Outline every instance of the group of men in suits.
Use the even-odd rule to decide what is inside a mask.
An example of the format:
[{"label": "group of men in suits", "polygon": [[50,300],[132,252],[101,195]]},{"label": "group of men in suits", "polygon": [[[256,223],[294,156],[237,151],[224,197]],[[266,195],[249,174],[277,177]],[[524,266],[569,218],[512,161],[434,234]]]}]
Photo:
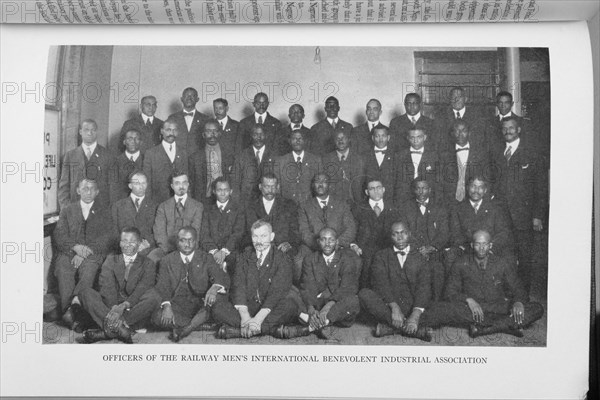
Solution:
[{"label": "group of men in suits", "polygon": [[[366,102],[366,122],[355,127],[339,118],[340,102],[333,96],[325,101],[326,118],[309,128],[303,126],[304,108],[298,104],[291,105],[287,127],[268,113],[269,97],[261,92],[253,98],[254,113],[239,122],[230,119],[227,99],[213,101],[214,119],[197,111],[198,91],[187,87],[181,95],[182,109],[162,122],[155,115],[158,103],[153,95],[142,98],[139,116],[125,122],[121,132],[122,152],[115,158],[97,142],[97,124],[92,120],[81,121],[81,146],[65,154],[59,186],[60,217],[55,236],[57,247],[56,269],[65,323],[80,330],[88,313],[101,329],[85,334],[88,342],[116,337],[128,343],[140,321],[151,321],[154,326],[171,330],[170,339],[177,341],[217,320],[219,338],[244,337],[267,333],[284,339],[314,332],[321,337],[331,337],[331,325],[350,325],[362,307],[382,323],[374,332],[378,335],[397,332],[427,340],[426,327],[438,325],[434,317],[419,329],[419,318],[427,306],[447,298],[454,265],[474,254],[475,235],[487,234],[488,252],[518,272],[526,294],[529,288],[534,231],[542,231],[547,209],[547,168],[535,145],[533,129],[511,111],[513,103],[509,92],[500,92],[497,97],[498,116],[487,118],[474,113],[462,88],[451,89],[449,110],[434,120],[423,115],[420,95],[411,92],[404,99],[406,113],[392,120],[389,128],[381,123],[382,105],[376,98]],[[99,289],[94,280],[116,266],[129,272],[133,257],[158,270],[158,283],[135,297],[136,313],[131,302],[117,304],[102,294],[103,277]],[[406,245],[417,260],[404,270],[404,254],[392,268],[390,262]],[[128,287],[127,273],[119,275],[120,300],[133,289]]]}]

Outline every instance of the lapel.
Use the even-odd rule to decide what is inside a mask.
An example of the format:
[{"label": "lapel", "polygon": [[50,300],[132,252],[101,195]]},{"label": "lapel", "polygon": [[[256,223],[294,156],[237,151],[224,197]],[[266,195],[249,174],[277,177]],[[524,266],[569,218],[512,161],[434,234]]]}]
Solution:
[{"label": "lapel", "polygon": [[313,197],[311,201],[311,203],[314,209],[314,214],[318,217],[320,221],[325,222],[324,219],[324,215],[323,217],[324,211],[328,216],[329,212],[329,209],[331,201],[331,195],[330,197],[327,206],[325,210],[325,212],[321,207],[319,201],[317,197]]},{"label": "lapel", "polygon": [[197,129],[200,125],[202,121],[201,115],[199,111],[196,109],[194,114],[194,118],[193,118],[190,130],[189,129],[188,133]]},{"label": "lapel", "polygon": [[83,225],[85,221],[83,217],[82,209],[81,207],[80,200],[77,200],[75,204],[74,202],[74,207],[72,207],[71,211],[73,218],[74,226],[84,227],[83,226]]},{"label": "lapel", "polygon": [[[264,277],[270,274],[271,268],[273,264],[274,252],[274,243],[270,247],[269,251],[265,257],[259,271],[259,279],[262,284],[263,277]],[[256,251],[253,252],[254,265],[256,265],[257,258]]]},{"label": "lapel", "polygon": [[[138,253],[138,255],[133,263],[130,268],[129,274],[126,287],[126,293],[132,293],[136,286],[138,281],[138,277],[142,271],[142,264],[141,257]],[[123,272],[124,270],[124,259],[122,256],[121,258],[123,261]]]},{"label": "lapel", "polygon": [[[187,199],[186,199],[184,207],[184,213],[183,218],[188,221],[191,221],[196,208],[195,204],[193,204],[194,200],[191,197],[189,193],[188,194]],[[218,208],[217,211],[218,213]],[[194,256],[196,255],[195,253]]]},{"label": "lapel", "polygon": [[[164,159],[162,160],[170,165],[172,165],[171,161],[161,141],[161,143],[157,146],[161,146],[160,147],[158,152],[159,156],[160,157]],[[176,145],[176,155],[175,160],[177,159],[178,155],[177,146],[179,145]],[[185,125],[185,120],[184,123]]]},{"label": "lapel", "polygon": [[[97,215],[99,208],[98,201],[94,201],[90,210],[87,221],[88,223],[96,220]],[[81,213],[83,219],[83,215],[81,211]]]},{"label": "lapel", "polygon": [[224,133],[229,132],[231,132],[232,126],[231,118],[228,115],[227,117],[227,124],[223,127],[223,131]]},{"label": "lapel", "polygon": [[[116,281],[119,286],[123,284],[124,280],[125,272],[125,265],[124,258],[123,254],[121,254],[116,257],[116,262],[115,262],[113,271],[116,279]],[[130,278],[131,276],[131,269],[130,271]],[[136,258],[136,261],[138,261],[138,258]],[[120,288],[123,289],[125,288]]]}]

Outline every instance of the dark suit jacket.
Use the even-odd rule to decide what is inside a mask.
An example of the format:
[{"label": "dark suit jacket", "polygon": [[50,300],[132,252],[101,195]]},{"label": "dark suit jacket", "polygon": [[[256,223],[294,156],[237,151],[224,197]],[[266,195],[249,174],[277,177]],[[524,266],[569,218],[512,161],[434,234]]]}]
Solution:
[{"label": "dark suit jacket", "polygon": [[[283,127],[276,137],[275,149],[277,155],[284,155],[293,151],[289,141],[292,131],[291,124]],[[310,129],[302,125],[300,129],[299,129],[302,133],[305,140],[305,149],[312,148],[311,143],[312,137]]]},{"label": "dark suit jacket", "polygon": [[235,200],[230,199],[222,213],[216,204],[211,204],[204,209],[203,220],[200,238],[201,238],[201,248],[205,251],[209,252],[209,250],[226,248],[231,252],[238,250],[245,232],[245,215],[244,210]]},{"label": "dark suit jacket", "polygon": [[[188,166],[189,170],[189,176],[191,187],[190,194],[191,192],[193,198],[204,203],[209,203],[208,199],[212,200],[213,195],[206,197],[208,180],[208,166],[207,162],[208,158],[205,146],[199,151],[189,156]],[[228,177],[233,168],[234,158],[234,149],[226,145],[220,143],[221,155],[221,171],[224,177]]]},{"label": "dark suit jacket", "polygon": [[[276,147],[275,147],[278,135],[282,129],[282,125],[280,121],[272,116],[267,111],[267,116],[263,122],[263,126],[265,131],[265,144],[276,153],[277,151]],[[253,113],[240,121],[239,130],[241,137],[241,145],[243,150],[250,146],[252,142],[252,128],[256,123],[254,111]]]},{"label": "dark suit jacket", "polygon": [[479,303],[484,312],[508,313],[514,302],[520,302],[524,304],[528,302],[528,296],[516,273],[516,266],[506,259],[490,253],[485,270],[481,270],[472,255],[466,253],[453,264],[447,283],[445,295],[447,300],[454,302],[466,303],[466,298],[472,298]]},{"label": "dark suit jacket", "polygon": [[222,134],[219,141],[222,147],[223,148],[234,157],[241,153],[242,149],[241,137],[241,133],[239,127],[239,122],[232,119],[228,116],[227,124],[223,128]]},{"label": "dark suit jacket", "polygon": [[495,192],[499,200],[507,206],[515,228],[521,230],[532,230],[532,218],[544,219],[547,211],[548,191],[548,171],[535,147],[525,139],[521,139],[519,146],[507,162],[504,156],[504,147],[494,154],[495,171],[499,174],[496,179]]},{"label": "dark suit jacket", "polygon": [[380,167],[378,164],[373,145],[370,150],[362,154],[365,164],[366,181],[370,178],[375,178],[380,180],[385,188],[384,200],[391,202],[395,202],[399,196],[397,185],[399,178],[399,166],[398,153],[397,155],[389,145]]},{"label": "dark suit jacket", "polygon": [[176,154],[174,162],[172,163],[162,145],[163,144],[159,144],[146,152],[144,157],[143,166],[143,172],[147,175],[148,181],[148,187],[146,193],[152,197],[155,202],[159,203],[164,201],[171,196],[170,178],[174,171],[179,171],[188,173],[188,154],[180,145],[176,145]]},{"label": "dark suit jacket", "polygon": [[[362,154],[370,151],[374,146],[371,136],[372,134],[368,126],[368,122],[356,126],[352,129],[351,140],[351,148],[360,154]],[[382,127],[387,127],[380,122],[377,126],[377,128]]]},{"label": "dark suit jacket", "polygon": [[101,268],[99,279],[100,293],[106,306],[110,308],[123,302],[128,301],[131,307],[135,306],[143,294],[150,289],[154,287],[156,276],[156,268],[154,262],[139,253],[130,268],[127,281],[125,281],[125,271],[126,269],[123,255],[111,254],[105,260]]},{"label": "dark suit jacket", "polygon": [[[409,117],[406,113],[392,119],[390,123],[390,141],[388,145],[392,147],[396,152],[410,147],[407,137],[408,131],[414,126]],[[433,144],[436,148],[438,145],[438,137],[433,120],[425,116],[422,113],[415,125],[418,129],[423,129],[427,135],[427,144]]]},{"label": "dark suit jacket", "polygon": [[[488,150],[492,153],[494,153],[500,149],[504,149],[505,145],[505,141],[502,132],[502,123],[500,120],[498,114],[493,116],[489,116],[486,121],[487,125],[486,130],[486,134],[490,142]],[[520,137],[528,136],[526,132],[528,127],[524,118],[512,112],[512,116],[516,118],[519,122],[521,127],[521,132]],[[532,139],[529,136],[528,139]]]},{"label": "dark suit jacket", "polygon": [[125,151],[125,147],[123,143],[125,136],[128,131],[133,129],[139,131],[141,134],[141,140],[140,149],[142,153],[160,143],[162,139],[161,132],[163,121],[155,116],[150,127],[145,125],[142,115],[138,114],[137,116],[124,122],[123,126],[120,133],[119,149],[120,153]]},{"label": "dark suit jacket", "polygon": [[514,242],[509,218],[501,207],[497,201],[484,198],[481,203],[477,215],[475,212],[468,198],[457,205],[451,213],[451,238],[453,245],[469,248],[472,238],[473,233],[479,230],[484,230],[490,233],[494,246],[493,251],[497,250],[512,249]]},{"label": "dark suit jacket", "polygon": [[189,193],[186,202],[185,200],[183,218],[181,219],[177,217],[176,203],[174,196],[159,204],[157,210],[153,230],[155,239],[157,246],[167,253],[176,249],[177,239],[177,233],[180,228],[190,225],[195,228],[199,235],[201,230],[203,211],[203,205],[189,196]]},{"label": "dark suit jacket", "polygon": [[114,230],[115,237],[119,237],[121,229],[128,227],[135,227],[139,229],[142,235],[142,239],[146,239],[152,247],[156,246],[154,237],[153,228],[157,208],[157,204],[150,198],[147,195],[140,204],[139,211],[136,211],[134,201],[129,197],[124,198],[112,204],[111,209],[112,221],[115,229]]},{"label": "dark suit jacket", "polygon": [[176,121],[178,128],[178,135],[176,139],[177,143],[189,153],[187,154],[192,154],[205,146],[203,134],[205,124],[211,117],[196,110],[189,131],[186,124],[183,110],[181,110],[169,116],[170,119],[174,119]]},{"label": "dark suit jacket", "polygon": [[337,233],[340,247],[349,247],[351,243],[354,243],[356,236],[356,225],[348,204],[330,195],[326,208],[324,212],[316,198],[311,198],[300,205],[298,218],[300,231],[303,243],[314,251],[319,249],[317,241],[319,233],[325,227],[333,228]]},{"label": "dark suit jacket", "polygon": [[76,148],[68,151],[64,156],[58,188],[58,199],[60,208],[66,207],[70,202],[79,200],[79,196],[76,191],[79,183],[83,178],[91,179],[96,181],[98,187],[99,193],[95,201],[97,201],[107,206],[109,205],[109,172],[113,162],[113,158],[105,148],[98,143],[89,161],[86,159],[82,145]]},{"label": "dark suit jacket", "polygon": [[274,243],[278,247],[281,243],[288,242],[292,247],[291,254],[295,255],[298,249],[300,242],[298,219],[298,207],[293,201],[286,199],[280,196],[276,196],[269,215],[266,213],[261,196],[246,207],[246,238],[243,243],[247,245],[252,244],[249,231],[252,224],[260,219],[264,220],[270,223],[275,234]]},{"label": "dark suit jacket", "polygon": [[[443,194],[443,198],[448,207],[457,204],[456,195],[459,179],[459,171],[456,151],[453,149],[440,154],[442,166],[441,180],[441,187]],[[491,168],[489,153],[479,145],[475,144],[469,144],[469,148],[465,174],[465,197],[468,197],[468,182],[470,177],[477,175],[486,177],[490,182],[494,180],[493,170]]]},{"label": "dark suit jacket", "polygon": [[77,244],[87,245],[97,257],[107,254],[114,239],[111,218],[109,211],[95,200],[90,210],[87,220],[84,220],[80,202],[78,200],[61,209],[58,223],[54,232],[54,236],[59,252],[71,257],[76,254],[71,248]]},{"label": "dark suit jacket", "polygon": [[295,159],[296,155],[291,152],[277,159],[275,172],[281,189],[281,195],[285,198],[292,200],[298,204],[310,198],[312,193],[311,182],[316,175],[323,172],[321,158],[304,150],[304,155],[301,169],[299,169]]},{"label": "dark suit jacket", "polygon": [[409,223],[413,241],[416,249],[426,245],[430,245],[441,251],[448,245],[450,237],[449,220],[449,213],[447,207],[431,198],[426,208],[425,214],[421,213],[418,202],[415,200],[404,203],[401,208],[402,212],[402,220]]},{"label": "dark suit jacket", "polygon": [[301,279],[300,284],[300,290],[303,301],[308,306],[316,306],[318,303],[318,296],[323,297],[329,301],[333,301],[338,302],[347,297],[357,295],[358,291],[358,279],[361,266],[361,260],[351,249],[337,249],[329,266],[326,263],[322,253],[318,251],[304,258],[303,262]]},{"label": "dark suit jacket", "polygon": [[392,224],[400,220],[401,213],[398,207],[389,201],[384,201],[384,208],[378,218],[368,202],[368,200],[353,208],[353,214],[356,221],[357,231],[356,244],[365,252],[373,253],[376,251],[392,245],[390,234]]},{"label": "dark suit jacket", "polygon": [[234,273],[231,291],[231,302],[235,305],[248,305],[252,303],[256,303],[262,308],[267,308],[273,310],[281,300],[283,300],[290,290],[292,282],[293,261],[285,254],[271,245],[269,252],[266,256],[260,269],[257,268],[257,257],[256,252],[253,247],[248,247],[244,252],[240,253],[236,261],[236,267]]},{"label": "dark suit jacket", "polygon": [[351,204],[360,202],[364,198],[365,164],[362,156],[350,149],[348,156],[344,161],[340,161],[337,151],[334,151],[323,156],[322,160],[323,170],[329,177],[329,190],[331,194],[343,200],[347,201]]},{"label": "dark suit jacket", "polygon": [[[473,106],[467,105],[462,120],[466,121],[470,128],[470,142],[478,145],[485,149],[489,149],[489,141],[487,135],[487,131],[488,117],[477,111]],[[454,141],[451,136],[452,126],[456,118],[456,112],[449,106],[435,118],[436,125],[436,130],[438,134],[438,150],[442,152],[447,151],[451,151],[454,145]]]},{"label": "dark suit jacket", "polygon": [[273,173],[276,167],[276,157],[274,156],[270,147],[266,146],[262,157],[260,165],[258,165],[256,159],[254,151],[254,146],[243,150],[241,154],[235,158],[234,164],[230,176],[230,183],[233,190],[233,197],[243,203],[248,203],[258,198],[260,194],[258,186],[261,176],[268,172]]},{"label": "dark suit jacket", "polygon": [[139,156],[135,162],[132,162],[126,155],[126,153],[122,153],[115,159],[110,171],[109,185],[110,189],[110,201],[112,205],[118,200],[127,197],[131,191],[128,186],[129,182],[129,176],[134,172],[142,171],[144,154],[140,152]]},{"label": "dark suit jacket", "polygon": [[[311,127],[310,144],[307,148],[311,153],[321,156],[332,152],[336,150],[335,143],[334,130],[333,128],[326,118]],[[347,132],[350,138],[351,138],[353,128],[351,124],[338,118],[338,122],[336,125],[336,130],[339,131],[341,130]]]},{"label": "dark suit jacket", "polygon": [[[206,253],[197,249],[189,265],[189,271],[187,271],[187,280],[192,293],[196,296],[202,298],[214,283],[223,286],[226,291],[229,287],[229,277],[216,263],[213,257]],[[162,301],[171,301],[175,296],[180,286],[187,284],[185,279],[186,275],[186,268],[179,251],[174,251],[163,258],[160,263],[158,278],[155,288]]]},{"label": "dark suit jacket", "polygon": [[427,308],[431,300],[431,270],[424,258],[412,247],[406,258],[403,269],[402,268],[392,246],[379,251],[376,255],[371,267],[372,275],[372,289],[380,295],[385,303],[395,302],[399,304],[403,312],[410,312],[414,307]]},{"label": "dark suit jacket", "polygon": [[[396,190],[397,196],[396,201],[402,204],[409,201],[413,198],[411,183],[414,179],[415,168],[409,148],[401,151],[398,157],[398,169],[396,185]],[[440,184],[441,164],[438,153],[433,146],[425,145],[423,148],[423,153],[418,168],[418,176],[422,176],[426,177],[432,186],[435,199],[441,199],[441,195]]]}]

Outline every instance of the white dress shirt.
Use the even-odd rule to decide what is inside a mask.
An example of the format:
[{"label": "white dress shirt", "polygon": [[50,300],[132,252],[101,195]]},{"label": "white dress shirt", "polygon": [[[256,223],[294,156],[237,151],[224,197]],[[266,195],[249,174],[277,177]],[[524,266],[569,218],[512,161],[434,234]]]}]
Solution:
[{"label": "white dress shirt", "polygon": [[174,162],[176,155],[176,141],[171,144],[164,140],[161,142],[165,151],[171,162],[172,163]]}]

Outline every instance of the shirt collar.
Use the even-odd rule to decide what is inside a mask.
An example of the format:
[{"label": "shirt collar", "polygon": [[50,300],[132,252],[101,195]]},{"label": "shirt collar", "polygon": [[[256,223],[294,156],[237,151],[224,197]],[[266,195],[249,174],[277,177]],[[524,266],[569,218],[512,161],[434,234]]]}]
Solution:
[{"label": "shirt collar", "polygon": [[388,147],[389,146],[386,146],[383,148],[374,147],[374,151],[387,151]]},{"label": "shirt collar", "polygon": [[149,119],[151,123],[153,123],[154,117],[155,116],[147,116],[146,114],[142,113],[141,115],[144,122],[144,123],[148,123],[147,122]]},{"label": "shirt collar", "polygon": [[328,205],[330,198],[329,194],[326,198],[327,199],[322,199],[316,198],[319,204],[320,207],[322,204],[322,202],[325,202],[327,206]]},{"label": "shirt collar", "polygon": [[337,150],[336,151],[338,158],[339,159],[341,159],[341,156],[344,156],[347,160],[349,152],[349,150],[351,149],[347,148],[344,153],[342,153]]},{"label": "shirt collar", "polygon": [[424,147],[425,146],[421,147],[421,149],[415,149],[414,147],[410,146],[410,151],[413,152],[413,151],[423,153],[424,151]]},{"label": "shirt collar", "polygon": [[188,255],[184,255],[183,253],[179,252],[182,262],[186,263],[185,262],[185,258],[188,258],[191,263],[192,258],[193,260],[194,254],[196,252],[192,252],[192,253]]},{"label": "shirt collar", "polygon": [[[513,115],[512,111],[509,111],[507,114],[502,116],[502,118],[507,118],[512,116]],[[500,115],[500,113],[498,109],[496,109],[496,116],[499,117]]]},{"label": "shirt collar", "polygon": [[230,200],[229,199],[224,203],[222,203],[217,200],[216,203],[217,207],[220,208],[222,207],[224,209],[226,208]]},{"label": "shirt collar", "polygon": [[270,252],[271,246],[270,244],[265,250],[260,253],[261,255],[262,253],[262,258],[259,259],[259,253],[255,248],[255,252],[257,259],[261,261],[261,265],[264,261],[264,260],[269,252]]},{"label": "shirt collar", "polygon": [[334,118],[336,119],[332,119],[328,117],[327,116],[327,121],[328,121],[330,125],[334,122],[335,122],[336,126],[339,121],[339,117]]},{"label": "shirt collar", "polygon": [[262,114],[260,114],[256,112],[254,114],[255,118],[255,122],[259,123],[258,122],[258,118],[261,117],[262,117],[262,121],[264,125],[266,119],[268,115],[268,112],[266,111]]},{"label": "shirt collar", "polygon": [[379,200],[380,201],[375,201],[369,198],[369,204],[371,207],[371,208],[375,207],[376,204],[379,204],[380,209],[383,210],[384,208],[384,203],[383,199]]},{"label": "shirt collar", "polygon": [[84,153],[87,148],[91,149],[90,150],[91,154],[93,154],[96,148],[97,144],[97,142],[94,142],[94,143],[90,145],[85,145],[87,144],[82,143],[82,146],[84,150]]},{"label": "shirt collar", "polygon": [[139,150],[134,153],[129,153],[126,151],[125,150],[125,155],[128,160],[130,160],[132,156],[135,162],[138,158],[140,154],[140,152]]},{"label": "shirt collar", "polygon": [[476,202],[475,202],[470,199],[469,200],[469,201],[472,207],[478,206],[477,207],[478,209],[481,205],[482,200],[480,200]]},{"label": "shirt collar", "polygon": [[176,141],[172,143],[173,144],[167,142],[164,140],[162,140],[161,143],[163,146],[166,152],[169,152],[169,148],[172,144],[173,147],[172,148],[175,153],[176,149]]},{"label": "shirt collar", "polygon": [[394,244],[393,249],[395,252],[400,251],[402,251],[406,253],[405,256],[410,252],[410,245],[408,245],[403,249],[398,249]]},{"label": "shirt collar", "polygon": [[80,203],[82,210],[90,210],[92,207],[94,203],[95,202],[92,202],[88,204],[84,202],[82,201],[84,200],[80,200]]},{"label": "shirt collar", "polygon": [[465,146],[461,146],[457,144],[455,144],[455,148],[456,150],[463,149],[470,149],[470,144],[468,141],[467,144]]},{"label": "shirt collar", "polygon": [[466,110],[466,107],[461,108],[463,109],[458,110],[452,109],[454,115],[456,118],[456,113],[458,112],[461,118],[463,118]]},{"label": "shirt collar", "polygon": [[427,206],[429,204],[430,200],[429,198],[427,199],[422,203],[420,203],[417,199],[417,204],[420,206]]},{"label": "shirt collar", "polygon": [[216,151],[216,150],[220,150],[220,145],[217,141],[217,144],[213,145],[209,145],[207,142],[205,145],[205,149],[208,150],[212,149]]},{"label": "shirt collar", "polygon": [[262,197],[263,204],[274,204],[272,203],[276,200],[275,199],[274,197],[273,200],[267,200],[264,196],[260,196]]},{"label": "shirt collar", "polygon": [[266,146],[264,144],[261,148],[257,149],[256,147],[252,146],[253,152],[254,154],[255,152],[256,154],[257,150],[262,157],[262,155]]},{"label": "shirt collar", "polygon": [[407,114],[407,116],[410,121],[412,121],[413,117],[414,118],[416,122],[417,121],[419,120],[421,116],[421,113],[420,110],[417,114],[413,115],[412,116]]},{"label": "shirt collar", "polygon": [[139,199],[140,204],[143,200],[144,200],[145,196],[139,197],[135,195],[132,193],[131,192],[130,197],[134,203],[136,199]]},{"label": "shirt collar", "polygon": [[377,126],[380,124],[380,120],[378,120],[373,122],[371,121],[367,121],[367,124],[369,128]]},{"label": "shirt collar", "polygon": [[299,128],[295,128],[293,127],[297,124],[290,122],[290,129],[292,130],[296,129],[297,130],[302,129],[303,125],[304,126],[302,122],[299,123]]},{"label": "shirt collar", "polygon": [[[186,111],[184,108],[183,113],[187,113],[191,112],[192,113],[192,117],[194,117],[196,112],[196,111],[195,107],[192,111]],[[185,115],[184,116],[185,118]]]},{"label": "shirt collar", "polygon": [[302,162],[305,154],[304,149],[299,155],[293,151],[292,152],[294,160],[295,161],[297,161],[297,159],[299,156]]},{"label": "shirt collar", "polygon": [[124,254],[123,254],[125,262],[130,262],[130,263],[135,261],[138,253],[137,252],[132,256],[128,256]]},{"label": "shirt collar", "polygon": [[326,256],[323,254],[322,253],[324,260],[327,262],[325,263],[330,262],[333,260],[333,259],[336,253],[335,250],[330,256]]},{"label": "shirt collar", "polygon": [[520,143],[520,138],[518,138],[513,141],[513,142],[508,143],[507,141],[506,146],[506,148],[510,147],[512,149],[512,153],[514,153],[518,147]]},{"label": "shirt collar", "polygon": [[188,194],[187,193],[182,196],[178,196],[176,195],[174,196],[175,202],[176,204],[180,198],[184,207],[187,199]]},{"label": "shirt collar", "polygon": [[222,119],[217,119],[218,122],[223,124],[223,129],[227,124],[228,120],[228,116],[227,115]]}]

